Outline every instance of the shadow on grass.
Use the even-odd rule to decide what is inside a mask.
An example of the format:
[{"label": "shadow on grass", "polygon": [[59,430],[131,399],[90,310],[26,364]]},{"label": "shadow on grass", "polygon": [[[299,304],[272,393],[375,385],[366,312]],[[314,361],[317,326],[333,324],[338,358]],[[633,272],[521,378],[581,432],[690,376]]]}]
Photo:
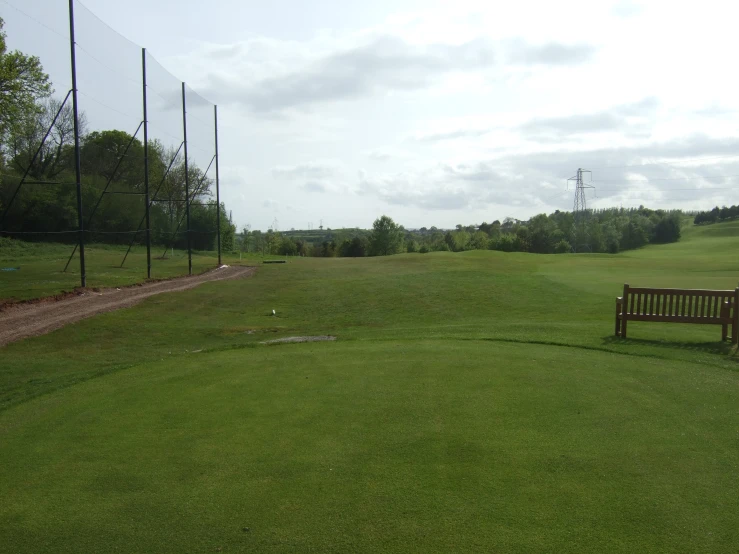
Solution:
[{"label": "shadow on grass", "polygon": [[728,342],[715,341],[717,342],[699,342],[699,343],[646,339],[623,338],[611,335],[602,338],[602,344],[609,347],[618,346],[624,347],[629,345],[640,346],[650,346],[671,349],[685,350],[695,352],[701,352],[725,356],[734,361],[739,362],[739,351],[736,346]]}]

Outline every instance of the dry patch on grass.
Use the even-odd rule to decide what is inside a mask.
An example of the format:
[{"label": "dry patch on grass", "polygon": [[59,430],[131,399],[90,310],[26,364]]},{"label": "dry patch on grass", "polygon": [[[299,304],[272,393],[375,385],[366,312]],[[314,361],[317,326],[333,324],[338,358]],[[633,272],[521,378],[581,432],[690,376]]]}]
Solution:
[{"label": "dry patch on grass", "polygon": [[275,344],[294,343],[314,342],[331,341],[336,341],[336,336],[323,335],[321,336],[300,336],[288,337],[266,341],[261,342],[260,344],[271,345]]}]

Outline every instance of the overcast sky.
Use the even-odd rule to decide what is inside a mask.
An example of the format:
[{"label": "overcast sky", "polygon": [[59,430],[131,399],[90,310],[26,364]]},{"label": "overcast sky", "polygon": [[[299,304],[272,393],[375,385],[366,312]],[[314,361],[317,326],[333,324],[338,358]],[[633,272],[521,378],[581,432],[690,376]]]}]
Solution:
[{"label": "overcast sky", "polygon": [[[566,183],[579,167],[591,169],[594,188],[588,195],[589,207],[629,206],[698,209],[739,202],[739,99],[735,66],[737,9],[732,2],[538,1],[322,0],[318,1],[186,0],[85,0],[85,7],[134,43],[144,46],[176,79],[150,63],[153,136],[177,145],[181,124],[177,110],[179,79],[219,106],[221,195],[237,224],[266,229],[277,219],[280,230],[309,227],[369,227],[377,216],[386,214],[407,227],[447,227],[572,208],[574,192]],[[118,126],[133,133],[140,118],[140,53],[135,45],[108,35],[101,23],[79,5],[80,89],[90,128]],[[67,89],[68,51],[64,49],[66,0],[12,0],[0,5],[11,47],[36,49],[62,95]],[[192,153],[204,167],[212,155],[211,107],[193,95],[187,106],[193,117]]]}]

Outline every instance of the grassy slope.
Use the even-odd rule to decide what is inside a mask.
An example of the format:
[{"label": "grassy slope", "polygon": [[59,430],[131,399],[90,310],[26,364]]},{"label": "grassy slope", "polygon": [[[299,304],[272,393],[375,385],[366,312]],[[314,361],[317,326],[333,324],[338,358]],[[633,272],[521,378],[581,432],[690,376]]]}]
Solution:
[{"label": "grassy slope", "polygon": [[[734,551],[739,547],[736,479],[739,377],[736,355],[718,343],[719,329],[679,325],[633,324],[629,341],[612,340],[614,299],[623,284],[734,288],[739,274],[739,224],[690,229],[683,242],[615,256],[536,256],[487,252],[401,256],[369,260],[300,260],[285,266],[264,266],[253,280],[205,285],[193,291],[152,298],[139,307],[108,314],[3,349],[0,373],[0,466],[5,469],[0,484],[0,546],[7,551],[247,551],[593,551]],[[340,343],[257,347],[266,336],[337,333]]]}]

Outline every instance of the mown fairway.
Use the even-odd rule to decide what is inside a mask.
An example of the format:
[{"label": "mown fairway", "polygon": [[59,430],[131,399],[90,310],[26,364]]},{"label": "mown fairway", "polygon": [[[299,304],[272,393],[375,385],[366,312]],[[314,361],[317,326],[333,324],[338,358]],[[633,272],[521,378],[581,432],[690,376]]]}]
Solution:
[{"label": "mown fairway", "polygon": [[[137,307],[103,315],[0,350],[0,552],[454,552],[733,552],[739,550],[739,359],[714,326],[630,324],[628,341],[613,339],[614,300],[623,285],[735,288],[739,281],[739,223],[686,230],[683,242],[612,256],[544,256],[482,252],[409,255],[370,259],[303,259],[281,266],[263,266],[253,279],[207,284],[191,291],[154,297]],[[283,336],[336,334],[338,342],[263,346],[258,342]]]}]

